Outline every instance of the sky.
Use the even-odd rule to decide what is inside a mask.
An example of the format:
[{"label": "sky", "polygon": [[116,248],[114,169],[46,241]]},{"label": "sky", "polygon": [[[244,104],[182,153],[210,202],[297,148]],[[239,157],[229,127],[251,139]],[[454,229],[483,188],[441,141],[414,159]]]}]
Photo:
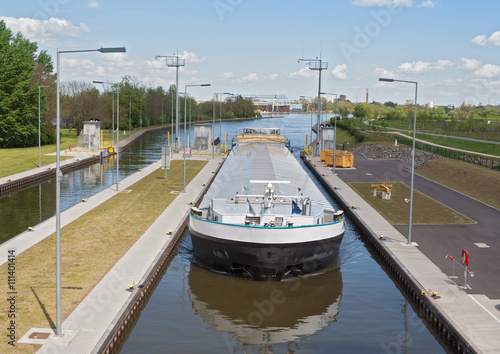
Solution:
[{"label": "sky", "polygon": [[415,84],[377,81],[381,77],[418,82],[418,104],[425,104],[432,100],[435,105],[485,104],[500,105],[500,2],[483,0],[266,0],[186,0],[180,1],[78,0],[36,0],[10,1],[0,0],[0,17],[10,29],[39,44],[39,50],[45,50],[52,56],[55,67],[57,50],[74,50],[126,46],[127,53],[105,54],[94,52],[61,54],[61,81],[117,81],[126,75],[146,85],[169,87],[176,80],[176,69],[166,66],[165,58],[154,57],[178,55],[185,60],[185,65],[179,68],[179,90],[184,91],[186,85],[210,83],[211,87],[189,87],[187,91],[199,100],[211,100],[215,93],[226,92],[245,95],[284,95],[289,99],[297,99],[301,96],[317,97],[319,70],[309,70],[308,62],[318,66],[321,59],[321,91],[331,94],[344,95],[353,102],[365,102],[367,89],[370,101],[404,103],[415,98]]}]

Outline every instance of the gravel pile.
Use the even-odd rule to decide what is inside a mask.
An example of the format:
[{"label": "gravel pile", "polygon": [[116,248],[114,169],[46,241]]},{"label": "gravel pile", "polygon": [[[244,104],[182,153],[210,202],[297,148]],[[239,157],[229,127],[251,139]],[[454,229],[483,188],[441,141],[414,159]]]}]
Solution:
[{"label": "gravel pile", "polygon": [[[402,148],[404,147],[396,148],[389,148],[376,144],[366,144],[359,147],[349,149],[349,151],[356,152],[361,154],[365,157],[369,159],[394,159],[401,160],[408,163],[411,163],[411,148]],[[442,159],[443,157],[420,150],[416,149],[415,154],[415,169],[431,160],[438,159]]]}]

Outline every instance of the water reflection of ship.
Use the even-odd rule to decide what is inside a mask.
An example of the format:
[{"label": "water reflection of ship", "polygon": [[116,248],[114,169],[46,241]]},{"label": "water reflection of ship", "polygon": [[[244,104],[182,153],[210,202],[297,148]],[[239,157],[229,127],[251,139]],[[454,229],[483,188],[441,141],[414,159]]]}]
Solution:
[{"label": "water reflection of ship", "polygon": [[339,268],[327,270],[320,274],[294,278],[284,281],[275,283],[255,282],[244,279],[211,272],[192,263],[188,278],[189,286],[189,296],[196,314],[201,316],[205,322],[211,325],[214,330],[227,332],[234,336],[242,345],[253,345],[291,342],[305,335],[312,335],[337,319],[342,292],[342,276]]}]

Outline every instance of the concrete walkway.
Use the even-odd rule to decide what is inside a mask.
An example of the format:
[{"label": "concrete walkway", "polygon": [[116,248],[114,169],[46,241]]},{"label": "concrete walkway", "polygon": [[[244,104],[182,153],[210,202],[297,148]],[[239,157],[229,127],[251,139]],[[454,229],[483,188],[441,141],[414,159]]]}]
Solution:
[{"label": "concrete walkway", "polygon": [[[204,184],[208,182],[222,160],[219,156],[214,160],[209,159],[207,164],[186,188],[186,193],[180,193],[156,221],[97,285],[72,313],[67,317],[62,326],[64,337],[56,338],[52,329],[33,328],[20,339],[19,343],[44,344],[38,352],[43,353],[91,353],[104,335],[112,329],[114,319],[119,315],[121,310],[133,296],[134,292],[127,291],[129,285],[133,280],[138,287],[145,278],[147,271],[161,252],[170,242],[187,215],[190,207],[189,202],[194,201],[200,196],[204,188]],[[25,232],[1,245],[3,249],[1,263],[6,262],[7,249],[15,249],[18,254],[51,234],[55,232],[55,217],[37,225],[33,232]],[[111,187],[88,198],[87,202],[78,204],[61,213],[61,226],[66,225],[118,193]],[[120,190],[126,189],[131,185],[159,168],[162,162],[157,162],[120,181]],[[34,332],[50,333],[49,339],[44,340],[28,338]],[[168,230],[173,230],[172,235],[167,235]]]},{"label": "concrete walkway", "polygon": [[311,161],[320,175],[324,174],[322,178],[328,182],[332,187],[336,186],[338,195],[349,205],[355,205],[354,213],[364,222],[373,235],[384,235],[384,240],[378,241],[402,266],[410,277],[414,279],[423,292],[431,290],[439,292],[440,298],[432,300],[435,306],[478,353],[500,353],[500,318],[499,314],[500,306],[497,301],[493,301],[481,294],[469,295],[462,289],[446,274],[420,251],[417,244],[407,245],[407,239],[399,231],[388,222],[362,198],[348,186],[346,182],[316,158],[312,158]]},{"label": "concrete walkway", "polygon": [[[61,159],[60,161],[61,167],[76,162],[76,161],[95,156],[99,154],[99,152],[95,152],[85,151],[77,149],[72,149],[72,151],[66,150],[62,150],[60,154],[61,157],[69,157],[66,159]],[[45,172],[49,169],[56,169],[56,162],[50,164],[39,167],[4,177],[0,177],[0,185],[27,177],[35,175],[40,173]],[[48,155],[55,155],[55,152]]]},{"label": "concrete walkway", "polygon": [[[422,139],[416,138],[416,141],[430,145],[446,149],[451,150],[467,153],[472,155],[476,155],[481,156],[492,158],[500,158],[500,156],[496,155],[488,154],[477,152],[466,150],[455,148],[434,143]],[[393,132],[393,134],[396,134],[402,136],[411,140],[413,138],[406,135],[408,134],[404,134],[400,132]],[[500,144],[500,142],[484,141],[480,141],[484,143],[489,143]],[[458,138],[456,137],[450,136],[452,137],[446,137],[449,138]],[[435,134],[427,134],[430,135],[437,135]],[[474,139],[478,141],[480,140],[476,139]],[[465,139],[468,140],[472,140],[470,139]],[[440,136],[442,135],[438,135],[436,136]]]}]

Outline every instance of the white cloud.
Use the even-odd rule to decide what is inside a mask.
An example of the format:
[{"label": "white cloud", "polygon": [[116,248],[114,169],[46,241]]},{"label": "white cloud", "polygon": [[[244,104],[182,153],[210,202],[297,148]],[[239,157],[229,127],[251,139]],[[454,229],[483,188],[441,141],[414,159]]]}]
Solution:
[{"label": "white cloud", "polygon": [[425,62],[419,61],[418,62],[414,62],[410,63],[409,62],[403,63],[398,67],[398,70],[405,73],[427,73],[431,71],[431,65],[433,65],[429,62]]},{"label": "white cloud", "polygon": [[307,78],[313,76],[314,74],[311,69],[305,68],[301,68],[301,69],[295,72],[292,72],[288,74],[288,77],[291,78]]},{"label": "white cloud", "polygon": [[92,71],[95,69],[96,65],[91,60],[87,59],[62,58],[61,59],[61,71],[86,71],[84,72]]},{"label": "white cloud", "polygon": [[270,74],[266,76],[265,75],[265,79],[269,81],[274,81],[278,78],[278,74],[276,73],[272,73],[274,74]]},{"label": "white cloud", "polygon": [[220,76],[224,79],[232,79],[234,77],[234,73],[232,72],[225,72]]},{"label": "white cloud", "polygon": [[389,78],[395,78],[396,76],[394,72],[383,68],[381,67],[375,66],[374,70],[373,72],[376,77]]},{"label": "white cloud", "polygon": [[21,32],[24,37],[43,45],[51,47],[55,47],[64,39],[75,38],[79,38],[82,34],[90,32],[89,28],[85,23],[81,23],[77,26],[73,25],[72,22],[62,19],[53,17],[47,20],[40,20],[28,18],[23,18],[5,17],[1,16],[0,20],[4,20],[6,24],[14,33]]},{"label": "white cloud", "polygon": [[475,76],[483,78],[490,78],[495,77],[500,75],[500,66],[495,65],[491,64],[485,64],[485,65],[478,69],[474,71]]},{"label": "white cloud", "polygon": [[203,57],[201,58],[196,54],[192,52],[184,51],[183,50],[183,54],[179,56],[180,58],[185,59],[187,63],[202,63],[206,61],[207,60]]},{"label": "white cloud", "polygon": [[99,8],[100,5],[98,1],[92,0],[94,1],[90,1],[87,5],[88,8],[96,9]]},{"label": "white cloud", "polygon": [[427,1],[424,1],[418,6],[423,7],[428,7],[432,8],[435,7],[435,3],[434,2],[430,0],[425,0]]},{"label": "white cloud", "polygon": [[251,73],[241,78],[243,79],[237,80],[240,82],[254,82],[258,80],[258,77],[256,73]]},{"label": "white cloud", "polygon": [[398,71],[405,73],[420,74],[425,74],[430,72],[433,70],[443,70],[447,67],[453,65],[452,61],[439,59],[435,63],[419,61],[410,63],[408,62],[403,63],[398,67]]},{"label": "white cloud", "polygon": [[451,66],[453,66],[453,62],[452,62],[449,60],[444,60],[440,59],[436,61],[437,62],[433,64],[433,68],[437,69],[438,70],[442,70],[446,67]]},{"label": "white cloud", "polygon": [[500,31],[495,31],[497,32],[492,33],[490,37],[488,38],[484,35],[479,35],[472,39],[472,43],[479,46],[500,46]]},{"label": "white cloud", "polygon": [[335,67],[332,71],[332,74],[336,79],[341,80],[346,80],[347,78],[347,71],[348,73],[347,65],[345,64],[341,64],[336,66]]},{"label": "white cloud", "polygon": [[477,59],[461,58],[461,60],[463,64],[461,67],[461,69],[468,71],[476,70],[482,64]]}]

